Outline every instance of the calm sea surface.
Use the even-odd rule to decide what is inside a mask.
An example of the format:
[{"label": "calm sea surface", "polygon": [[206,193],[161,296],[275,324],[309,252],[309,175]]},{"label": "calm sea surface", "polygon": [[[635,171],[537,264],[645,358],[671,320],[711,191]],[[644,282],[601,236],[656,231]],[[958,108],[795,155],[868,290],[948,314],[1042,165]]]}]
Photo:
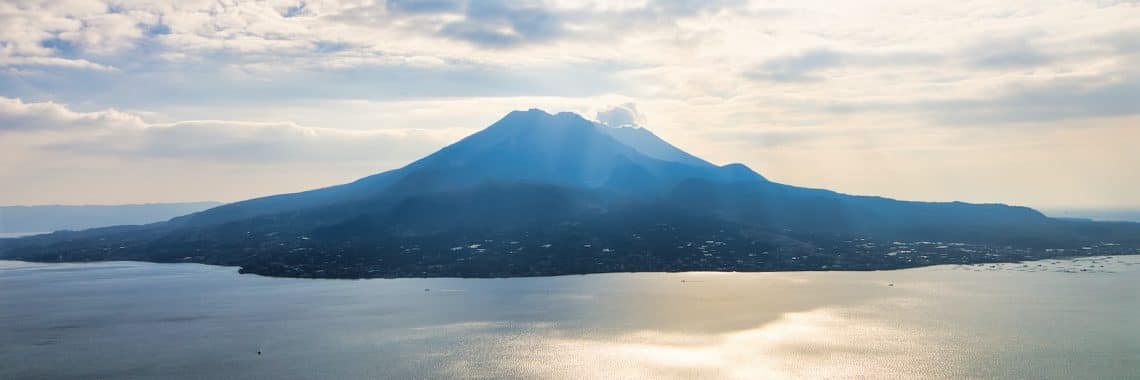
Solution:
[{"label": "calm sea surface", "polygon": [[0,379],[195,378],[720,378],[1014,378],[1140,378],[1140,257],[1117,257],[964,267],[950,266],[879,272],[615,274],[511,279],[302,280],[238,275],[235,268],[189,264],[107,263],[85,264],[43,264],[0,261]]},{"label": "calm sea surface", "polygon": [[0,232],[0,238],[14,238],[18,237],[36,235],[49,233],[51,232]]}]

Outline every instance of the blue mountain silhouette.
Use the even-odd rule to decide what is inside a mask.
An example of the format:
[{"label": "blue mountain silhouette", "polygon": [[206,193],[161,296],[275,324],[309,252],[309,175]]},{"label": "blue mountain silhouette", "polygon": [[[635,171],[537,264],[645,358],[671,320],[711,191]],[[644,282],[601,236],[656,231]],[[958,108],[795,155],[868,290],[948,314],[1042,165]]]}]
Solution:
[{"label": "blue mountain silhouette", "polygon": [[[742,164],[715,165],[681,150],[643,128],[607,127],[572,113],[551,114],[535,109],[512,112],[487,128],[405,166],[345,184],[298,193],[277,195],[228,204],[151,225],[114,227],[0,241],[0,257],[28,259],[189,261],[243,266],[244,270],[263,274],[328,277],[537,275],[633,270],[717,269],[721,270],[874,269],[942,263],[1032,258],[1110,241],[1122,247],[1140,246],[1140,224],[1088,222],[1052,219],[1028,207],[954,202],[914,202],[797,187],[773,182]],[[909,257],[878,256],[883,246],[923,241],[953,243],[958,251],[934,251]],[[513,243],[480,251],[472,257],[466,247],[498,244]]]}]

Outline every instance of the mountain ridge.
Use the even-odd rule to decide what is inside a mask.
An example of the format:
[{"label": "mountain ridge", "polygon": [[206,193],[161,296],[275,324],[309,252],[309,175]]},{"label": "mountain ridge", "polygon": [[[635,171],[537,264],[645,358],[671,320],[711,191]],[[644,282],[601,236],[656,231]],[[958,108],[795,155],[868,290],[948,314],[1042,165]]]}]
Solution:
[{"label": "mountain ridge", "polygon": [[218,202],[205,201],[199,202],[142,203],[109,205],[90,204],[80,205],[49,204],[39,205],[22,205],[0,206],[0,233],[20,233],[37,232],[41,233],[62,230],[74,230],[126,224],[140,224],[162,221],[182,215],[215,207],[223,203]]},{"label": "mountain ridge", "polygon": [[[766,180],[761,176],[740,164],[732,164],[720,167],[702,160],[693,164],[669,161],[654,162],[652,157],[637,157],[637,150],[621,143],[616,139],[606,139],[605,127],[589,121],[576,114],[565,112],[552,115],[536,108],[525,111],[513,111],[487,128],[402,167],[362,178],[349,183],[296,193],[275,195],[229,204],[206,213],[235,212],[233,217],[202,215],[214,222],[269,212],[279,212],[365,197],[385,190],[397,192],[420,192],[466,186],[508,178],[512,181],[547,183],[586,187],[603,187],[611,178],[614,166],[600,168],[620,158],[636,157],[640,162],[630,162],[632,166],[644,169],[648,164],[654,172],[674,168],[688,172],[709,171],[705,174],[686,173],[685,176],[715,176],[710,172],[715,171],[723,175],[722,180]],[[540,141],[544,146],[555,145],[565,148],[567,139],[573,139],[576,144],[561,156],[593,156],[598,151],[608,152],[612,156],[590,162],[558,162],[559,154],[547,152],[545,167],[536,162],[522,167],[525,169],[538,169],[538,173],[521,171],[504,172],[501,165],[490,168],[467,165],[469,161],[500,163],[518,158],[502,152],[488,152],[489,147],[501,148],[504,144],[513,149],[526,149],[526,146],[516,146],[520,136]],[[286,206],[278,208],[268,204],[281,200],[293,203],[293,207]],[[688,155],[678,148],[659,139],[658,150],[665,146]],[[241,210],[245,206],[255,207],[267,206],[268,210]],[[566,131],[557,128],[574,128]],[[540,152],[524,152],[536,155]]]},{"label": "mountain ridge", "polygon": [[571,113],[551,114],[535,109],[511,112],[488,127],[405,166],[335,186],[232,203],[155,224],[0,240],[0,257],[33,260],[134,260],[195,262],[241,266],[244,272],[298,277],[518,276],[605,272],[610,271],[887,269],[931,264],[1006,261],[1055,256],[1067,253],[1123,252],[1140,248],[1140,225],[1054,220],[1028,207],[957,202],[916,202],[776,184],[743,164],[715,165],[689,154],[642,128],[613,129]]}]

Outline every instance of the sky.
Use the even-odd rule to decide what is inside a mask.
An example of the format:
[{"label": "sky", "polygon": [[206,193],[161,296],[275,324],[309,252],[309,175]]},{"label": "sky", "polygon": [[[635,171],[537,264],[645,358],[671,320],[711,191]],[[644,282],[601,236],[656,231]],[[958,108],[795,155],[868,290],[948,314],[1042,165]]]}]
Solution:
[{"label": "sky", "polygon": [[719,164],[742,162],[772,180],[788,184],[912,200],[998,202],[1043,208],[1140,207],[1140,1],[657,1],[511,1],[407,0],[289,1],[6,0],[0,3],[0,204],[102,204],[209,200],[230,201],[332,185],[401,166],[491,124],[511,110],[537,108],[551,112],[570,111],[611,123],[640,125],[693,154]]}]

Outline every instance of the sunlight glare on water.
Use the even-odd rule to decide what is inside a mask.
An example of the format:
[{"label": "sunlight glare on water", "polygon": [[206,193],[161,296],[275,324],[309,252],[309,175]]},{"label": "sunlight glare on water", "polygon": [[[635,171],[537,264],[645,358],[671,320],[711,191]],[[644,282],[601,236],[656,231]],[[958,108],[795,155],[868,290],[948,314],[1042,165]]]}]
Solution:
[{"label": "sunlight glare on water", "polygon": [[[0,263],[0,329],[5,345],[0,346],[0,378],[200,378],[204,377],[341,378],[696,378],[1070,378],[1076,376],[1115,378],[1134,376],[1140,363],[1140,331],[1136,328],[1139,257],[1125,257],[1049,262],[1045,265],[947,266],[894,271],[865,272],[613,274],[536,278],[490,279],[307,280],[238,275],[233,268],[183,264],[111,263],[83,264]],[[1065,273],[1078,268],[1097,268],[1098,272]],[[66,359],[67,367],[51,364]]]}]

